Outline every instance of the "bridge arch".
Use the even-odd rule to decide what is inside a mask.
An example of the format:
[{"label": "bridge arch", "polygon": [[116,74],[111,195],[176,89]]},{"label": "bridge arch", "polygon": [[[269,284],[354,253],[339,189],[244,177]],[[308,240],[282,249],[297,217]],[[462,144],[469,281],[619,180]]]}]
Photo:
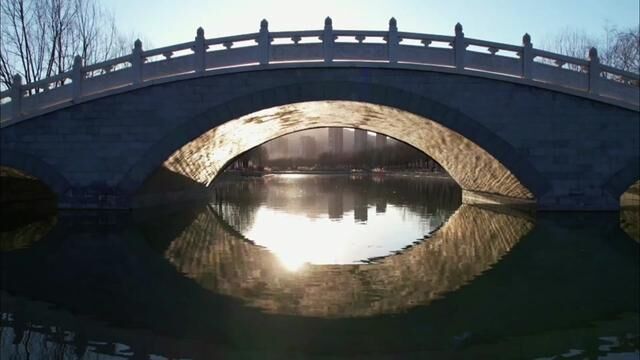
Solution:
[{"label": "bridge arch", "polygon": [[618,199],[636,183],[640,182],[640,159],[632,159],[625,166],[612,176],[608,180],[604,185],[604,188],[616,199]]},{"label": "bridge arch", "polygon": [[[75,104],[21,121],[1,124],[0,147],[40,159],[69,181],[57,191],[59,207],[106,208],[129,208],[137,206],[135,200],[138,190],[149,190],[148,183],[158,184],[159,177],[149,177],[158,169],[166,169],[165,162],[188,143],[204,145],[202,135],[239,119],[248,120],[258,112],[276,108],[293,110],[281,118],[308,115],[307,123],[286,124],[280,120],[265,122],[289,131],[311,127],[338,126],[358,127],[382,133],[414,145],[434,134],[427,131],[422,138],[417,138],[418,129],[428,124],[433,129],[443,128],[453,135],[461,137],[490,157],[535,198],[539,210],[617,210],[620,205],[615,193],[629,185],[606,187],[619,181],[611,178],[627,167],[633,176],[633,162],[638,160],[639,126],[637,111],[547,89],[458,73],[445,73],[427,70],[379,68],[373,65],[353,66],[340,63],[340,66],[314,65],[276,69],[269,67],[230,73],[206,72],[201,75],[150,83]],[[346,124],[326,115],[322,122],[299,103],[345,102],[361,104],[359,120]],[[171,189],[176,195],[193,185],[191,178],[175,177]],[[475,186],[460,180],[464,173],[454,175],[466,189],[505,194],[497,188]],[[242,144],[245,151],[283,133],[275,132]],[[465,170],[487,179],[486,169],[461,157],[468,165]],[[192,145],[189,159],[194,163],[212,155]],[[461,155],[452,142],[443,142],[442,148]],[[398,118],[417,118],[415,122],[399,122],[397,127],[391,126]],[[237,128],[241,131],[257,124],[249,123]],[[206,184],[216,174],[210,174],[200,184]],[[435,159],[447,167],[452,165],[441,159]],[[237,135],[233,130],[226,135],[230,139]],[[467,152],[472,160],[476,153]],[[169,190],[151,186],[154,190]]]},{"label": "bridge arch", "polygon": [[35,178],[43,183],[55,194],[59,196],[66,193],[70,187],[69,183],[66,178],[59,173],[54,167],[40,159],[32,155],[16,151],[6,149],[2,149],[0,157],[0,167],[4,167],[11,168],[24,173]]},{"label": "bridge arch", "polygon": [[[354,127],[382,133],[407,143],[425,152],[445,167],[464,189],[532,200],[545,193],[550,186],[530,162],[510,144],[477,121],[457,110],[425,97],[394,87],[376,84],[341,81],[323,81],[276,87],[241,96],[208,109],[177,127],[150,148],[121,180],[118,188],[129,194],[134,194],[154,171],[162,166],[195,179],[202,184],[209,184],[227,162],[243,152],[279,136],[308,128],[329,126]],[[343,118],[354,113],[360,115],[347,119]],[[275,126],[269,121],[280,121]],[[431,140],[424,139],[431,134]],[[226,148],[219,148],[226,143]]]}]

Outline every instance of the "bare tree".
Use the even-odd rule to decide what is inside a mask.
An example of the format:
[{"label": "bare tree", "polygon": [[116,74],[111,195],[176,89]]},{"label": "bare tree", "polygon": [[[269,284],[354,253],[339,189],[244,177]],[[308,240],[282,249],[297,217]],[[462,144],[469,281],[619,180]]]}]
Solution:
[{"label": "bare tree", "polygon": [[114,16],[100,7],[97,2],[84,0],[74,0],[77,11],[77,17],[73,37],[77,40],[73,43],[77,46],[75,53],[81,55],[86,64],[94,63],[104,61],[116,57],[121,56],[130,51],[130,47],[133,41],[118,32]]},{"label": "bare tree", "polygon": [[558,53],[577,58],[585,58],[591,47],[595,47],[600,43],[599,39],[589,36],[585,31],[567,28],[561,32],[552,39],[543,43],[543,48]]},{"label": "bare tree", "polygon": [[604,47],[600,57],[603,63],[630,72],[640,73],[640,26],[628,28],[620,31],[616,27],[607,29],[607,34],[605,38]]},{"label": "bare tree", "polygon": [[0,6],[0,87],[8,88],[15,74],[20,74],[27,83],[68,71],[72,67],[74,55],[81,55],[86,65],[122,55],[129,50],[127,45],[133,43],[118,32],[113,15],[101,7],[97,1],[83,0],[1,0]]},{"label": "bare tree", "polygon": [[598,37],[592,36],[583,31],[570,29],[566,29],[560,33],[550,41],[543,42],[543,47],[547,50],[578,58],[586,58],[590,48],[595,47],[598,51],[601,63],[630,72],[640,73],[640,26],[636,26],[620,30],[615,27],[605,27],[602,35]]}]

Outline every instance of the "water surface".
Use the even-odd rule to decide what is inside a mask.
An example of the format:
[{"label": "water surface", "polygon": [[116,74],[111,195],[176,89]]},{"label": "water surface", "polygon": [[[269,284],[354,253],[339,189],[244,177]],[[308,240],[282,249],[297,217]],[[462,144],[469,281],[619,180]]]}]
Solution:
[{"label": "water surface", "polygon": [[[460,205],[454,185],[448,194],[446,181],[408,178],[341,178],[342,208],[331,206],[336,191],[324,177],[303,180],[309,192],[292,191],[301,183],[284,179],[247,179],[220,186],[213,202],[152,212],[60,212],[55,216],[16,227],[3,227],[1,254],[1,311],[0,358],[188,358],[381,358],[515,359],[566,358],[638,358],[640,245],[621,228],[619,213],[523,213],[508,209]],[[391,213],[390,225],[403,238],[387,240],[376,232],[344,249],[342,257],[313,257],[313,252],[298,251],[306,258],[292,268],[269,237],[256,230],[263,210],[275,217],[303,216],[305,221],[326,226],[366,227],[356,209],[367,208],[366,223]],[[319,249],[322,239],[302,234],[290,239]],[[333,240],[324,242],[330,248],[337,245]]]},{"label": "water surface", "polygon": [[358,263],[397,251],[432,232],[450,216],[461,203],[461,189],[449,178],[434,178],[383,176],[303,175],[291,174],[239,179],[234,177],[220,179],[216,184],[216,195],[212,210],[249,240],[272,251],[287,268],[294,270],[304,264],[343,264]]}]

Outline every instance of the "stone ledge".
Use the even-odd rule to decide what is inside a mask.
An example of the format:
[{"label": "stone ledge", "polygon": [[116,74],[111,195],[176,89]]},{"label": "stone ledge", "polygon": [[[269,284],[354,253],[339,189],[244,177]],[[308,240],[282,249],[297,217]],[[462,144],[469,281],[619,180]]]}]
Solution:
[{"label": "stone ledge", "polygon": [[533,199],[528,199],[511,197],[497,194],[463,189],[462,192],[462,203],[470,205],[502,205],[527,208],[535,208],[537,202]]}]

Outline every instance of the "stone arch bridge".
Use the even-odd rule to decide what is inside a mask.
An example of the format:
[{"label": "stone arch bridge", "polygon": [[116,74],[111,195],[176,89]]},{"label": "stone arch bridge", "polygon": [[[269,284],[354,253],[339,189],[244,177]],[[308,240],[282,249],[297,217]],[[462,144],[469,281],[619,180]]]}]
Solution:
[{"label": "stone arch bridge", "polygon": [[587,61],[535,49],[527,33],[519,46],[466,38],[459,23],[453,36],[399,32],[393,18],[385,31],[334,30],[329,17],[321,31],[270,32],[264,20],[258,33],[206,40],[200,28],[194,41],[145,51],[137,40],[131,54],[99,64],[84,65],[78,57],[71,71],[27,85],[16,78],[13,87],[1,93],[1,164],[39,178],[55,192],[60,208],[130,208],[138,206],[134,198],[152,174],[162,168],[207,186],[225,165],[241,153],[276,137],[303,129],[328,126],[347,126],[379,132],[413,145],[438,161],[457,181],[470,199],[534,202],[540,210],[618,210],[620,195],[639,178],[640,134],[638,75],[601,65],[593,48]]}]

